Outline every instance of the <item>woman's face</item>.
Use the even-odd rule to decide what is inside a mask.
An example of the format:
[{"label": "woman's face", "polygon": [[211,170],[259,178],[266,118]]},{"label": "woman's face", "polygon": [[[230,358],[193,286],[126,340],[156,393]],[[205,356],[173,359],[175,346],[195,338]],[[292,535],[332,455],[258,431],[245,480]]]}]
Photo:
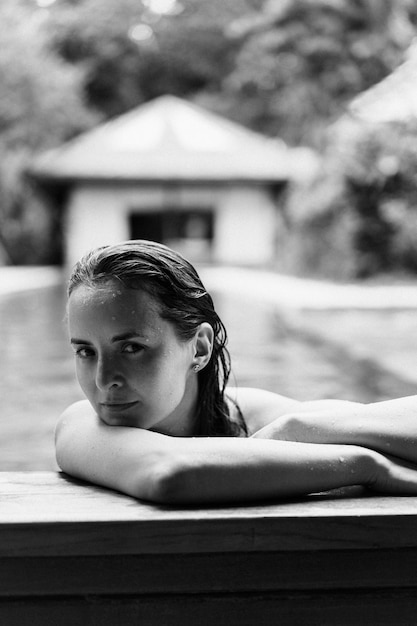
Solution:
[{"label": "woman's face", "polygon": [[197,376],[193,369],[195,350],[195,340],[185,341],[178,338],[172,323],[162,318],[157,300],[143,290],[127,288],[117,281],[110,281],[97,287],[78,286],[69,297],[68,312],[70,339],[75,353],[77,378],[83,391],[101,419],[108,424],[138,427],[177,436],[187,436],[192,434],[198,390]]}]

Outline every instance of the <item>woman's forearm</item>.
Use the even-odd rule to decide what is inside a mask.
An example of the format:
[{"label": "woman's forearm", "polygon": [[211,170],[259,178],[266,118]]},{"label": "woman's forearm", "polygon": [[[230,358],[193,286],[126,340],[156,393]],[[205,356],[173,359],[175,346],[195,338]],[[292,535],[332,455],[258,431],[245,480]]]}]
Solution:
[{"label": "woman's forearm", "polygon": [[310,444],[280,441],[232,438],[175,438],[134,428],[114,427],[104,425],[84,402],[70,409],[60,420],[56,437],[58,463],[63,470],[72,475],[140,498],[163,502],[229,502],[295,496],[357,484],[371,484],[374,474],[374,461],[371,451],[355,446]]},{"label": "woman's forearm", "polygon": [[363,446],[387,454],[393,455],[417,464],[417,396],[403,398],[370,404],[347,404],[324,409],[299,412],[282,417],[254,434],[254,438],[270,438],[317,443],[348,444]]},{"label": "woman's forearm", "polygon": [[356,446],[311,444],[265,440],[223,438],[186,440],[182,442],[184,452],[183,461],[167,482],[163,500],[170,502],[225,502],[255,500],[265,498],[281,498],[304,495],[354,485],[371,485],[374,474],[374,461],[371,451]]}]

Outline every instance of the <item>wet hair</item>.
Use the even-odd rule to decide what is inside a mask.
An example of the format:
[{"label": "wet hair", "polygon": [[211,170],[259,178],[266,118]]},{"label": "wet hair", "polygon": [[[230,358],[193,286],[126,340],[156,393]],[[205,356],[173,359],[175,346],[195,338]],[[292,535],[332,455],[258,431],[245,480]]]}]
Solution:
[{"label": "wet hair", "polygon": [[184,340],[192,339],[200,323],[206,322],[210,324],[214,333],[213,349],[210,359],[206,366],[198,372],[198,391],[197,436],[248,436],[247,426],[239,408],[236,404],[236,417],[231,416],[225,392],[231,369],[230,356],[226,347],[227,341],[227,331],[215,310],[212,298],[205,288],[195,268],[181,255],[164,245],[146,240],[132,240],[118,244],[100,247],[88,253],[76,263],[69,280],[68,289],[69,297],[77,286],[82,285],[93,287],[113,279],[120,280],[125,287],[144,290],[156,299],[160,307],[160,315],[173,324],[178,338]]}]

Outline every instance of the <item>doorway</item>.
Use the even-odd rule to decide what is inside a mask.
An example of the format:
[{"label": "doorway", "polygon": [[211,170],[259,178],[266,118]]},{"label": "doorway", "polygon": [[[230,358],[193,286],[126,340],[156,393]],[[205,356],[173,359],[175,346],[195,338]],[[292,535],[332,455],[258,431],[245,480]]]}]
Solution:
[{"label": "doorway", "polygon": [[160,211],[149,211],[133,212],[130,216],[130,233],[131,239],[142,239],[151,240],[168,245],[184,255],[196,260],[209,261],[211,257],[214,235],[214,211],[210,209],[172,209]]}]

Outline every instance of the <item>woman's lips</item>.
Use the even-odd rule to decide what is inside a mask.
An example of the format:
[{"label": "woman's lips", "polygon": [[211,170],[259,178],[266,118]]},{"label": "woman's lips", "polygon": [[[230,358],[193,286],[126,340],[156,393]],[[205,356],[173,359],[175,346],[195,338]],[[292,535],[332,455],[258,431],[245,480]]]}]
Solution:
[{"label": "woman's lips", "polygon": [[133,407],[138,404],[138,401],[135,401],[131,402],[118,402],[100,403],[100,407],[106,411],[111,412],[119,413],[119,412],[127,410]]}]

